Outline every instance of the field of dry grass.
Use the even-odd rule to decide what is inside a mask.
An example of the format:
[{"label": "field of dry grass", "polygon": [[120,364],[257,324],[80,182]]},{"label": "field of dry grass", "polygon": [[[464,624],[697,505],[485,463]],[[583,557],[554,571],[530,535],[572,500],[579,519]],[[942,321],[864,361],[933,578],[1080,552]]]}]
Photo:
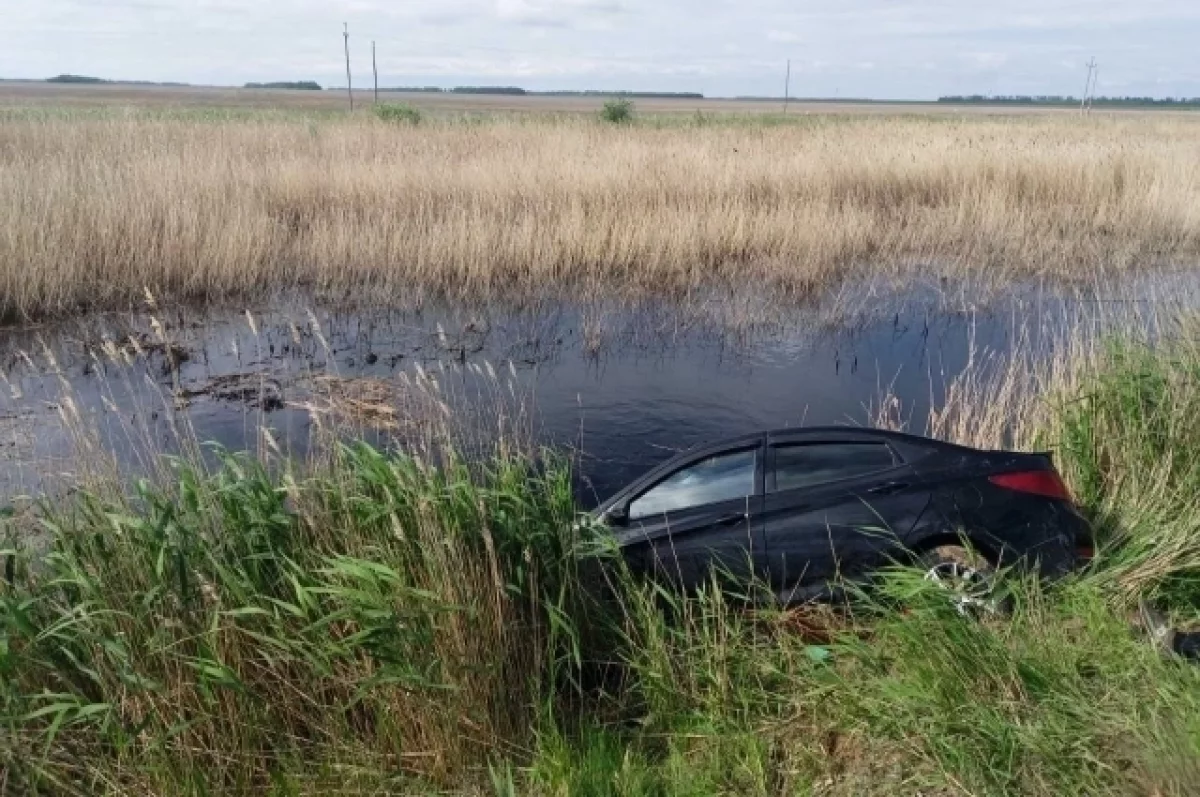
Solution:
[{"label": "field of dry grass", "polygon": [[296,286],[326,295],[408,300],[437,293],[481,299],[595,291],[606,296],[685,295],[753,284],[788,301],[861,274],[959,276],[1003,280],[1037,277],[1092,280],[1107,272],[1195,262],[1200,252],[1200,122],[1183,115],[993,118],[815,116],[784,125],[725,124],[718,121],[612,126],[587,118],[498,117],[484,123],[389,124],[370,118],[174,118],[137,114],[10,114],[0,119],[0,309],[16,317],[69,313],[84,307],[118,307],[142,297],[145,288],[170,299],[252,298]]},{"label": "field of dry grass", "polygon": [[[344,90],[310,91],[187,86],[178,87],[122,84],[67,84],[0,81],[0,107],[46,107],[105,108],[120,107],[169,108],[264,109],[305,112],[345,112],[348,99]],[[426,113],[441,114],[482,113],[523,113],[544,114],[595,113],[608,98],[603,96],[500,95],[382,91],[380,101],[412,103]],[[1074,109],[1012,106],[962,105],[919,103],[851,102],[791,102],[790,114],[808,113],[981,115],[1072,114]],[[638,98],[637,105],[642,112],[665,114],[711,113],[759,115],[782,114],[780,102],[723,98]],[[373,92],[359,88],[354,91],[356,108],[365,110],[373,100]]]}]

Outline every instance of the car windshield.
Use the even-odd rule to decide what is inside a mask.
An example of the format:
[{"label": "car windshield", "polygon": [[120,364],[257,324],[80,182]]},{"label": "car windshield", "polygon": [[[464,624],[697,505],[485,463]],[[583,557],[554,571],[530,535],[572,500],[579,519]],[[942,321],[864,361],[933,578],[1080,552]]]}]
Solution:
[{"label": "car windshield", "polygon": [[754,493],[756,449],[732,453],[714,456],[688,466],[668,477],[631,503],[629,513],[631,520],[681,509],[749,496]]}]

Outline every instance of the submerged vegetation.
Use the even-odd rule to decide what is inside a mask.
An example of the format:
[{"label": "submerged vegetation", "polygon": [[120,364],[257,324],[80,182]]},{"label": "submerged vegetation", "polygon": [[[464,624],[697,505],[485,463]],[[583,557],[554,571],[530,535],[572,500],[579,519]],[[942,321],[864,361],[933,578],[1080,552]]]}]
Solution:
[{"label": "submerged vegetation", "polygon": [[[1200,254],[1200,166],[1194,156],[1200,125],[1185,117],[942,118],[808,115],[776,124],[640,114],[633,123],[612,125],[581,116],[430,119],[419,125],[381,123],[367,112],[352,117],[238,113],[56,113],[36,109],[8,114],[0,124],[0,193],[7,216],[0,228],[0,308],[6,315],[31,316],[127,306],[148,288],[168,300],[247,297],[299,286],[336,297],[355,290],[386,298],[439,294],[477,299],[571,292],[610,297],[695,296],[731,285],[755,284],[783,303],[865,272],[1013,279],[1094,279],[1098,272],[1191,262]],[[415,120],[409,112],[385,110],[388,119]]]},{"label": "submerged vegetation", "polygon": [[[685,599],[627,579],[593,528],[576,522],[567,463],[549,453],[536,461],[509,448],[467,463],[443,448],[382,452],[362,444],[339,445],[307,467],[281,457],[222,454],[215,466],[191,455],[129,490],[93,485],[70,500],[9,516],[0,597],[0,791],[17,794],[298,794],[407,792],[575,795],[756,794],[1191,794],[1200,772],[1200,669],[1163,653],[1128,621],[1141,602],[1185,625],[1199,623],[1200,571],[1200,351],[1186,322],[1161,331],[1155,347],[1133,332],[1102,346],[1078,346],[1035,370],[1017,356],[987,379],[965,381],[933,428],[964,442],[995,446],[996,417],[1021,444],[1050,447],[1100,531],[1098,559],[1088,571],[1049,588],[1010,577],[1011,617],[964,618],[919,574],[899,570],[842,609],[746,610],[744,602],[715,588]],[[605,589],[593,563],[608,561]]]}]

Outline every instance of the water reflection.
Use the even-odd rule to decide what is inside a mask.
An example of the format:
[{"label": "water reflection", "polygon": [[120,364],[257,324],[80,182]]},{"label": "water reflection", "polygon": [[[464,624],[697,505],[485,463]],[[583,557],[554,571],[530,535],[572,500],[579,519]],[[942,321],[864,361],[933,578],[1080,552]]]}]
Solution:
[{"label": "water reflection", "polygon": [[685,316],[669,307],[546,307],[518,312],[444,306],[419,312],[353,309],[310,310],[300,301],[283,301],[255,313],[211,311],[98,316],[55,326],[9,330],[2,351],[6,388],[0,390],[0,490],[9,495],[41,489],[41,474],[72,471],[74,444],[64,419],[78,418],[99,432],[98,444],[136,468],[141,451],[174,448],[180,423],[189,422],[199,438],[235,448],[255,446],[265,425],[282,448],[303,455],[314,426],[332,413],[351,411],[380,443],[402,436],[402,417],[393,408],[415,397],[422,373],[437,373],[439,402],[474,411],[481,428],[495,429],[501,413],[511,428],[578,453],[583,501],[601,499],[676,451],[706,440],[768,427],[868,423],[881,395],[897,396],[904,420],[919,432],[930,407],[940,404],[948,383],[981,353],[1004,354],[1018,338],[1035,347],[1084,316],[1095,317],[1097,300],[1024,290],[981,310],[915,292],[892,296],[850,324],[815,309],[758,327],[732,329],[722,318]]}]

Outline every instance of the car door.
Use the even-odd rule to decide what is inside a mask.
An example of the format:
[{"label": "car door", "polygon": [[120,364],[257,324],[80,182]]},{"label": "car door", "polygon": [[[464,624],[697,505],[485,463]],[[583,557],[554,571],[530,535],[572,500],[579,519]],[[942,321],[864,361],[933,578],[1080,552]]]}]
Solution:
[{"label": "car door", "polygon": [[830,580],[838,576],[853,578],[881,564],[901,549],[902,542],[928,504],[929,496],[912,468],[903,462],[897,448],[884,440],[850,432],[844,435],[807,435],[803,433],[772,436],[767,443],[763,514],[768,577],[774,589],[799,599],[821,592]]},{"label": "car door", "polygon": [[688,590],[708,580],[714,572],[742,583],[763,572],[765,557],[762,533],[763,438],[754,441],[723,449],[700,451],[632,493],[622,505],[625,527],[618,532],[618,540],[636,569],[660,574]]}]

